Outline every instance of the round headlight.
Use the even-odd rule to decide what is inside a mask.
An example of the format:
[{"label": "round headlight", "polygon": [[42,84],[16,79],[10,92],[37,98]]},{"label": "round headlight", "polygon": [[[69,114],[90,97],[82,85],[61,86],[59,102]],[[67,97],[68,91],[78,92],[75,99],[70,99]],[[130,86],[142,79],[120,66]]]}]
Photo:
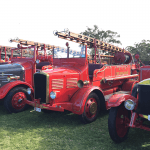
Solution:
[{"label": "round headlight", "polygon": [[31,92],[31,88],[27,88],[27,92],[30,96]]},{"label": "round headlight", "polygon": [[130,100],[126,100],[124,103],[125,108],[128,110],[133,110],[135,107],[136,103],[134,101]]},{"label": "round headlight", "polygon": [[38,58],[36,61],[36,64],[39,64],[40,62],[40,60]]},{"label": "round headlight", "polygon": [[50,98],[53,99],[57,98],[56,97],[56,93],[52,91],[50,94]]}]

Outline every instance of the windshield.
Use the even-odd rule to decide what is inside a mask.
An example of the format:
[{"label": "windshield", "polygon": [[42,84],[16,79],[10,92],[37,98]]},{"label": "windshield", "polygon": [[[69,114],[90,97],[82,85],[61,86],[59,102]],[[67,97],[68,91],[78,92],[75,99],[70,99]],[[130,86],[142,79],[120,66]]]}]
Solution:
[{"label": "windshield", "polygon": [[[27,49],[22,49],[22,58],[33,58],[34,56],[34,48],[25,48]],[[44,49],[38,49],[38,56],[43,56],[43,58],[45,54],[46,56],[51,55],[52,55],[52,51],[50,50],[45,50],[45,51],[44,53]],[[11,51],[13,51],[13,57],[17,58],[21,58],[21,49],[16,49]]]},{"label": "windshield", "polygon": [[[29,48],[25,49],[22,49],[22,57],[26,57],[33,58],[34,54],[34,48],[28,49]],[[21,57],[21,49],[16,49],[18,50],[13,50],[13,57]]]},{"label": "windshield", "polygon": [[67,48],[62,48],[60,47],[54,48],[54,58],[67,58],[67,52],[70,59],[71,58],[85,58],[85,46],[82,46],[78,49],[80,50],[75,50],[69,49],[69,50],[68,52]]}]

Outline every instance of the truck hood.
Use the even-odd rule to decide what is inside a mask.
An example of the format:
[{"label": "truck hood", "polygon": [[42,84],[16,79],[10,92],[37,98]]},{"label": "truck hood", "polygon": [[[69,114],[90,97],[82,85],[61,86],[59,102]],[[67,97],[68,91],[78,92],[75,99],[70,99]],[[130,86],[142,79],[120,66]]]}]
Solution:
[{"label": "truck hood", "polygon": [[13,64],[8,64],[0,65],[0,87],[1,87],[6,84],[10,82],[12,82],[15,80],[9,81],[8,82],[7,77],[10,76],[10,77],[19,76],[20,79],[18,79],[23,81],[24,68],[21,64],[15,63],[11,63]]},{"label": "truck hood", "polygon": [[45,70],[43,71],[46,73],[50,75],[50,76],[53,75],[55,76],[60,75],[79,75],[80,71],[71,67],[68,68],[67,66],[67,68],[63,67],[59,67],[57,68]]}]

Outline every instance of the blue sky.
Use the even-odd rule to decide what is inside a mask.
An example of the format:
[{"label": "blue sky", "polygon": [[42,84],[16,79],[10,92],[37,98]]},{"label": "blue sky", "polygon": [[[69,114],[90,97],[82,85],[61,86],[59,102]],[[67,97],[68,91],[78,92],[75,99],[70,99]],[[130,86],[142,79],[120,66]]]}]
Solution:
[{"label": "blue sky", "polygon": [[[92,28],[94,24],[98,25],[99,29],[106,30],[111,30],[117,32],[121,37],[120,39],[123,44],[118,47],[124,48],[131,45],[133,46],[135,42],[139,42],[144,39],[150,40],[150,10],[149,8],[150,4],[149,0],[100,0],[78,0],[74,1],[68,0],[9,0],[0,0],[0,45],[15,46],[15,44],[9,43],[7,39],[18,37],[22,39],[38,42],[59,46],[65,47],[65,40],[60,39],[53,35],[53,30],[63,31],[66,27],[72,32],[79,33],[85,30],[87,26]],[[69,42],[71,49],[76,49],[79,45]]]}]

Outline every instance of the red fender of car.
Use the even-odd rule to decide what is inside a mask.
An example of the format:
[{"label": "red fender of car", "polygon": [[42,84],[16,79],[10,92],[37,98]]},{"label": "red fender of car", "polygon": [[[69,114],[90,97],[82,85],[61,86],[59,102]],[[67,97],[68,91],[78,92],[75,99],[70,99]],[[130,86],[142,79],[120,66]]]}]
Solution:
[{"label": "red fender of car", "polygon": [[0,89],[0,99],[3,99],[11,89],[15,87],[21,85],[19,86],[23,85],[27,86],[33,90],[32,86],[26,82],[20,81],[13,81],[15,82],[11,82],[5,85],[1,88]]},{"label": "red fender of car", "polygon": [[76,114],[81,115],[84,111],[84,106],[87,99],[87,98],[92,91],[97,90],[98,90],[98,91],[103,93],[101,89],[99,87],[90,85],[91,86],[85,86],[77,91],[73,97],[71,98],[72,108],[72,112]]},{"label": "red fender of car", "polygon": [[130,95],[126,94],[114,94],[116,95],[111,96],[108,101],[107,104],[108,107],[116,107],[122,104],[122,102],[123,102],[129,99],[132,100],[137,104],[138,102],[138,100],[134,97]]}]

